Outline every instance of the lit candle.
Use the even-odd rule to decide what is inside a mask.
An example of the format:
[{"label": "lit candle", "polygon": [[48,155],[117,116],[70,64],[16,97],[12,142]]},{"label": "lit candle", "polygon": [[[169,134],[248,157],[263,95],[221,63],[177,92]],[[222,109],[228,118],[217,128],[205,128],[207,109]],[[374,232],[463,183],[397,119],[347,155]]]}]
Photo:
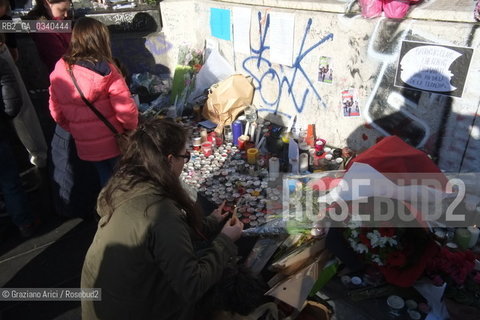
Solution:
[{"label": "lit candle", "polygon": [[275,157],[271,157],[269,160],[269,171],[271,178],[275,179],[279,174],[279,159]]},{"label": "lit candle", "polygon": [[253,122],[250,127],[250,131],[249,133],[250,139],[251,141],[255,141],[256,137],[255,133],[257,129],[257,126],[256,122]]},{"label": "lit candle", "polygon": [[300,156],[300,173],[304,173],[304,172],[308,171],[309,159],[309,157],[307,153],[301,153]]},{"label": "lit candle", "polygon": [[477,242],[479,237],[480,231],[476,226],[475,224],[473,227],[468,227],[467,229],[470,233],[471,238],[470,239],[469,246],[467,247],[471,248],[475,246]]},{"label": "lit candle", "polygon": [[248,163],[252,165],[256,164],[257,159],[258,155],[258,149],[254,148],[251,148],[247,150],[247,159]]}]

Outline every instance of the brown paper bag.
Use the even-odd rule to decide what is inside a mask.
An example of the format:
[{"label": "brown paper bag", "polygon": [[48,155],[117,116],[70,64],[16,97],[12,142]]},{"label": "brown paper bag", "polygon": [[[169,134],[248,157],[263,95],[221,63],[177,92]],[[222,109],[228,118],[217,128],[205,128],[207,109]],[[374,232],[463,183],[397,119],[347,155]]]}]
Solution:
[{"label": "brown paper bag", "polygon": [[207,101],[203,109],[203,117],[217,124],[216,133],[221,134],[224,126],[232,123],[236,118],[246,107],[252,103],[254,91],[254,88],[250,81],[244,76],[240,74],[235,74],[220,82],[215,84],[209,89],[209,93]]}]

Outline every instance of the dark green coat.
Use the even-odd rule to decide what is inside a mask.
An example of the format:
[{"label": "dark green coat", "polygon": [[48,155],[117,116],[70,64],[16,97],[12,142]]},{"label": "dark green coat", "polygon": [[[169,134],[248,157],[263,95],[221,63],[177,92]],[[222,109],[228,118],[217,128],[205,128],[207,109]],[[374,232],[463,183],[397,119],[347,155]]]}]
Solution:
[{"label": "dark green coat", "polygon": [[[86,256],[82,272],[81,284],[82,288],[102,288],[102,302],[82,301],[82,316],[83,320],[104,319],[156,319],[189,320],[194,319],[193,313],[196,302],[220,279],[223,269],[236,254],[236,246],[227,236],[220,234],[214,238],[211,247],[202,251],[202,256],[197,256],[193,248],[194,237],[192,229],[187,225],[183,212],[177,208],[173,201],[160,195],[152,186],[142,185],[129,192],[115,194],[114,199],[117,208],[106,226],[100,227],[106,216],[100,220],[98,230]],[[208,219],[206,226],[207,233],[215,227],[212,219]],[[99,215],[104,215],[103,209],[99,207]]]}]

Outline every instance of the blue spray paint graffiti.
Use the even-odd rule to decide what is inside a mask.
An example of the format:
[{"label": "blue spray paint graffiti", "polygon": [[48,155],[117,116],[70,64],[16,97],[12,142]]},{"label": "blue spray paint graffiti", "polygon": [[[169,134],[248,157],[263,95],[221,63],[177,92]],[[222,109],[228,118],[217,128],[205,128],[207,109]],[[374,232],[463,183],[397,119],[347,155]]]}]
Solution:
[{"label": "blue spray paint graffiti", "polygon": [[[325,103],[302,66],[302,60],[316,48],[323,44],[328,40],[333,40],[333,35],[331,32],[306,50],[304,48],[306,39],[312,24],[312,18],[308,20],[298,54],[295,58],[292,67],[285,67],[293,70],[292,76],[287,77],[282,66],[280,68],[281,75],[278,74],[276,70],[272,68],[272,64],[268,59],[264,57],[264,53],[271,48],[265,45],[270,23],[270,17],[267,13],[265,27],[266,29],[262,30],[262,15],[259,11],[258,16],[260,35],[259,45],[258,49],[250,48],[254,54],[243,61],[243,69],[253,78],[255,87],[259,93],[263,103],[270,107],[261,110],[267,110],[271,112],[278,113],[279,106],[283,87],[286,86],[287,91],[295,107],[297,113],[302,113],[304,109],[307,98],[311,90],[323,107],[327,107]],[[302,94],[299,100],[293,92],[298,76],[302,76],[308,85]],[[271,81],[273,88],[277,90],[273,97],[267,97],[268,93],[262,91],[267,90],[264,85],[267,81]],[[256,66],[257,70],[252,70],[248,67],[249,61],[256,61]],[[261,71],[261,66],[267,67],[267,71]]]}]

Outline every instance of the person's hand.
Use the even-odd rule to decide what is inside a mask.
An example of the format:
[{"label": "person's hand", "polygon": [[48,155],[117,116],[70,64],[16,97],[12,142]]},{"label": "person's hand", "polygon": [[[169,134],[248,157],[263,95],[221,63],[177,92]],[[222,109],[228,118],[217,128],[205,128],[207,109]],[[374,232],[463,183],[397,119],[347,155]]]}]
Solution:
[{"label": "person's hand", "polygon": [[221,231],[221,233],[222,233],[229,237],[234,242],[240,238],[242,234],[242,231],[244,226],[242,222],[235,216],[230,219],[226,223]]},{"label": "person's hand", "polygon": [[211,214],[219,223],[223,221],[228,216],[228,212],[223,213],[223,208],[226,202],[227,201],[223,201],[223,202],[218,208],[214,210]]}]

